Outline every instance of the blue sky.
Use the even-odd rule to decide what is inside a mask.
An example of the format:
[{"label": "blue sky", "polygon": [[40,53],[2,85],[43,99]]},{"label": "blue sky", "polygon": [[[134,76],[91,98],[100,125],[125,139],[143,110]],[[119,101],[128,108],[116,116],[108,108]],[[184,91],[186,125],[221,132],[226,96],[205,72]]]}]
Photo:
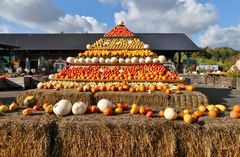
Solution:
[{"label": "blue sky", "polygon": [[97,32],[105,32],[115,25],[116,21],[123,20],[130,29],[134,32],[140,32],[171,33],[178,32],[185,33],[191,38],[200,46],[208,46],[215,47],[228,46],[236,49],[240,49],[240,13],[238,8],[240,5],[240,0],[10,0],[0,0],[0,32],[7,33],[57,33],[63,31],[66,33],[81,32],[86,32],[90,33]]}]

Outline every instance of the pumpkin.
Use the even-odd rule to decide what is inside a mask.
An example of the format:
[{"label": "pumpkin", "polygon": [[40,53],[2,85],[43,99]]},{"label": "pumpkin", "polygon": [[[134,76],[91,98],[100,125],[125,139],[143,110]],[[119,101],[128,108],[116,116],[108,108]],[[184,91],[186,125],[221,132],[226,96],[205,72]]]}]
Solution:
[{"label": "pumpkin", "polygon": [[145,62],[145,59],[141,57],[142,58],[139,58],[138,62],[142,64],[146,63]]},{"label": "pumpkin", "polygon": [[53,105],[49,105],[45,108],[45,112],[50,114],[53,113]]},{"label": "pumpkin", "polygon": [[239,118],[240,117],[239,113],[235,111],[231,111],[230,114],[231,117],[235,119]]},{"label": "pumpkin", "polygon": [[16,110],[18,108],[18,104],[15,102],[14,102],[10,104],[9,109],[11,111]]},{"label": "pumpkin", "polygon": [[118,21],[117,25],[122,26],[124,26],[124,22],[122,21]]},{"label": "pumpkin", "polygon": [[192,123],[193,120],[191,115],[189,114],[185,114],[183,117],[184,122],[188,124]]},{"label": "pumpkin", "polygon": [[129,64],[130,62],[131,64],[131,59],[130,58],[126,58],[125,61],[125,63]]},{"label": "pumpkin", "polygon": [[57,103],[54,105],[53,110],[54,114],[56,114],[58,116],[64,116],[70,114],[72,109],[72,103],[68,100],[64,99],[62,100],[61,100]]},{"label": "pumpkin", "polygon": [[35,105],[37,104],[37,99],[33,96],[28,96],[24,99],[23,104],[26,108],[27,107],[31,107],[31,108]]},{"label": "pumpkin", "polygon": [[150,57],[146,57],[145,59],[145,63],[151,63],[152,62],[152,58]]},{"label": "pumpkin", "polygon": [[107,58],[105,59],[105,63],[109,64],[110,62],[111,64],[111,59]]},{"label": "pumpkin", "polygon": [[102,63],[100,64],[105,63],[105,59],[102,57],[100,58],[99,59],[99,63]]},{"label": "pumpkin", "polygon": [[77,114],[82,114],[86,113],[87,109],[87,105],[85,103],[81,102],[77,102],[73,104],[72,109],[72,113],[76,115]]},{"label": "pumpkin", "polygon": [[9,111],[9,110],[8,106],[4,105],[1,105],[0,108],[0,112],[5,112]]},{"label": "pumpkin", "polygon": [[138,58],[137,57],[133,57],[132,59],[131,57],[131,63],[136,64],[138,63]]},{"label": "pumpkin", "polygon": [[104,110],[105,109],[109,107],[109,108],[113,108],[114,107],[112,102],[110,100],[104,99],[102,99],[98,101],[97,106],[102,113]]},{"label": "pumpkin", "polygon": [[69,57],[65,60],[69,63],[73,63],[75,58],[73,57]]},{"label": "pumpkin", "polygon": [[90,43],[89,45],[88,43],[86,46],[87,49],[90,49],[91,47]]},{"label": "pumpkin", "polygon": [[91,60],[92,63],[97,64],[99,60],[98,57],[93,57]]},{"label": "pumpkin", "polygon": [[118,62],[122,64],[123,63],[126,61],[122,58],[120,58],[119,57]]},{"label": "pumpkin", "polygon": [[152,62],[153,60],[153,63],[159,63],[159,62],[158,58],[153,58]]},{"label": "pumpkin", "polygon": [[158,59],[160,63],[165,63],[166,61],[166,57],[162,55],[161,54],[158,58]]},{"label": "pumpkin", "polygon": [[164,111],[164,115],[165,119],[171,120],[175,120],[177,118],[177,114],[173,108],[168,107],[168,109],[167,107]]},{"label": "pumpkin", "polygon": [[79,59],[75,58],[73,62],[75,63],[79,63]]},{"label": "pumpkin", "polygon": [[111,63],[113,63],[113,64],[118,62],[118,61],[117,57],[112,57],[111,59]]},{"label": "pumpkin", "polygon": [[92,63],[91,58],[87,57],[85,60],[86,63]]},{"label": "pumpkin", "polygon": [[42,82],[39,82],[37,85],[38,90],[39,89],[42,89],[44,85]]},{"label": "pumpkin", "polygon": [[54,74],[50,74],[48,77],[49,79],[53,79],[55,75]]},{"label": "pumpkin", "polygon": [[33,110],[30,108],[25,109],[23,110],[23,114],[24,116],[28,116],[31,115]]},{"label": "pumpkin", "polygon": [[82,57],[78,59],[79,61],[79,63],[85,63],[85,58]]},{"label": "pumpkin", "polygon": [[103,110],[103,115],[106,116],[111,116],[113,113],[113,111],[111,107],[108,107]]},{"label": "pumpkin", "polygon": [[234,105],[232,110],[239,113],[240,111],[240,104],[235,104],[237,105]]},{"label": "pumpkin", "polygon": [[150,47],[149,44],[144,44],[144,48],[147,49],[151,48]]}]

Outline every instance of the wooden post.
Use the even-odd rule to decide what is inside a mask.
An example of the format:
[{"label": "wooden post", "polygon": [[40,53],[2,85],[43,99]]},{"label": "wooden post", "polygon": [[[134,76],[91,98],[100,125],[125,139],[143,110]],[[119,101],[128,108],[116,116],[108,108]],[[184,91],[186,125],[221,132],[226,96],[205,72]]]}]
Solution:
[{"label": "wooden post", "polygon": [[178,66],[177,71],[180,72],[181,66],[180,67],[181,61],[181,52],[178,52]]}]

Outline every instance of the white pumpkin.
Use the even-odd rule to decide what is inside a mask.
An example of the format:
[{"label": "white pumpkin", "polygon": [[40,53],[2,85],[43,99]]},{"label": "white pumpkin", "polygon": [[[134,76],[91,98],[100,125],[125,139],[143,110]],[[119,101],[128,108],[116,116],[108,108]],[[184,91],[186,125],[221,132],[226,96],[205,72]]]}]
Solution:
[{"label": "white pumpkin", "polygon": [[84,93],[85,92],[90,90],[90,86],[88,85],[84,85],[83,88]]},{"label": "white pumpkin", "polygon": [[75,58],[73,57],[69,57],[65,60],[69,63],[73,63]]},{"label": "white pumpkin", "polygon": [[76,115],[77,114],[82,114],[86,113],[87,109],[87,105],[85,103],[81,102],[77,102],[73,104],[72,109],[72,113]]},{"label": "white pumpkin", "polygon": [[58,116],[62,116],[69,115],[71,113],[72,109],[72,103],[68,100],[65,99],[61,100],[57,103],[54,105],[53,110],[54,114],[56,114]]},{"label": "white pumpkin", "polygon": [[54,74],[50,74],[48,77],[49,79],[53,79],[54,78]]},{"label": "white pumpkin", "polygon": [[74,63],[79,63],[79,61],[76,57],[74,60]]},{"label": "white pumpkin", "polygon": [[90,43],[89,45],[88,43],[86,46],[87,49],[90,49],[91,47]]},{"label": "white pumpkin", "polygon": [[124,25],[124,22],[122,21],[118,21],[117,25],[121,25],[120,26]]},{"label": "white pumpkin", "polygon": [[151,63],[152,62],[152,58],[150,57],[146,57],[145,59],[145,63]]},{"label": "white pumpkin", "polygon": [[139,63],[144,64],[145,63],[145,59],[141,57],[140,57],[138,61]]},{"label": "white pumpkin", "polygon": [[110,100],[104,99],[102,99],[98,101],[97,106],[102,113],[106,107],[107,109],[108,107],[113,108],[113,104]]},{"label": "white pumpkin", "polygon": [[39,89],[43,88],[43,85],[45,85],[41,82],[40,81],[37,85],[38,90]]},{"label": "white pumpkin", "polygon": [[177,113],[173,110],[175,109],[168,107],[170,108],[166,108],[164,112],[164,115],[165,119],[171,120],[175,120],[177,117]]},{"label": "white pumpkin", "polygon": [[105,59],[102,57],[100,58],[99,59],[99,63],[105,63]]},{"label": "white pumpkin", "polygon": [[122,58],[120,58],[119,57],[118,62],[122,64],[123,63],[126,61]]},{"label": "white pumpkin", "polygon": [[153,58],[152,62],[153,60],[153,63],[159,63],[159,59],[157,58]]},{"label": "white pumpkin", "polygon": [[118,63],[118,58],[116,57],[111,57],[111,63],[114,63],[112,64],[117,63]]},{"label": "white pumpkin", "polygon": [[130,58],[126,58],[125,61],[125,63],[129,64],[130,62],[131,64],[131,59]]},{"label": "white pumpkin", "polygon": [[144,48],[147,49],[151,48],[150,47],[148,44],[144,44]]},{"label": "white pumpkin", "polygon": [[162,55],[161,54],[158,58],[160,63],[165,63],[166,61],[166,57]]},{"label": "white pumpkin", "polygon": [[98,57],[93,57],[91,60],[92,63],[97,64],[99,60]]},{"label": "white pumpkin", "polygon": [[107,64],[111,63],[111,59],[107,58],[105,59],[105,63],[109,63]]},{"label": "white pumpkin", "polygon": [[82,57],[78,59],[79,61],[79,63],[85,63],[85,58]]},{"label": "white pumpkin", "polygon": [[138,63],[138,58],[137,57],[133,57],[132,59],[131,57],[131,63],[136,64]]},{"label": "white pumpkin", "polygon": [[86,63],[92,63],[91,60],[91,58],[87,57],[85,60]]}]

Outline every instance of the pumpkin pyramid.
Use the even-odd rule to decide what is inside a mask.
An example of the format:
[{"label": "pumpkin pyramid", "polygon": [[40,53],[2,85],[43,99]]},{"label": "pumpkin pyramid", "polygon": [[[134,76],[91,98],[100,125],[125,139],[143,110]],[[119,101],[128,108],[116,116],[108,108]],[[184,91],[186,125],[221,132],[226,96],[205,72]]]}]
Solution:
[{"label": "pumpkin pyramid", "polygon": [[145,82],[154,83],[160,83],[164,82],[169,83],[173,82],[176,83],[182,81],[178,74],[168,70],[163,64],[166,60],[164,56],[157,56],[157,54],[153,52],[149,49],[149,45],[144,43],[138,38],[122,23],[119,24],[108,32],[101,38],[92,44],[87,44],[87,50],[83,53],[79,53],[78,57],[68,57],[67,62],[69,65],[59,72],[51,76],[52,83],[54,84],[58,83],[62,81],[73,82],[73,86],[79,86],[75,83],[86,84],[87,82],[91,82],[91,84],[102,83],[102,82],[107,83],[113,82],[116,84],[124,82],[127,83],[134,83],[134,85],[141,84]]}]

